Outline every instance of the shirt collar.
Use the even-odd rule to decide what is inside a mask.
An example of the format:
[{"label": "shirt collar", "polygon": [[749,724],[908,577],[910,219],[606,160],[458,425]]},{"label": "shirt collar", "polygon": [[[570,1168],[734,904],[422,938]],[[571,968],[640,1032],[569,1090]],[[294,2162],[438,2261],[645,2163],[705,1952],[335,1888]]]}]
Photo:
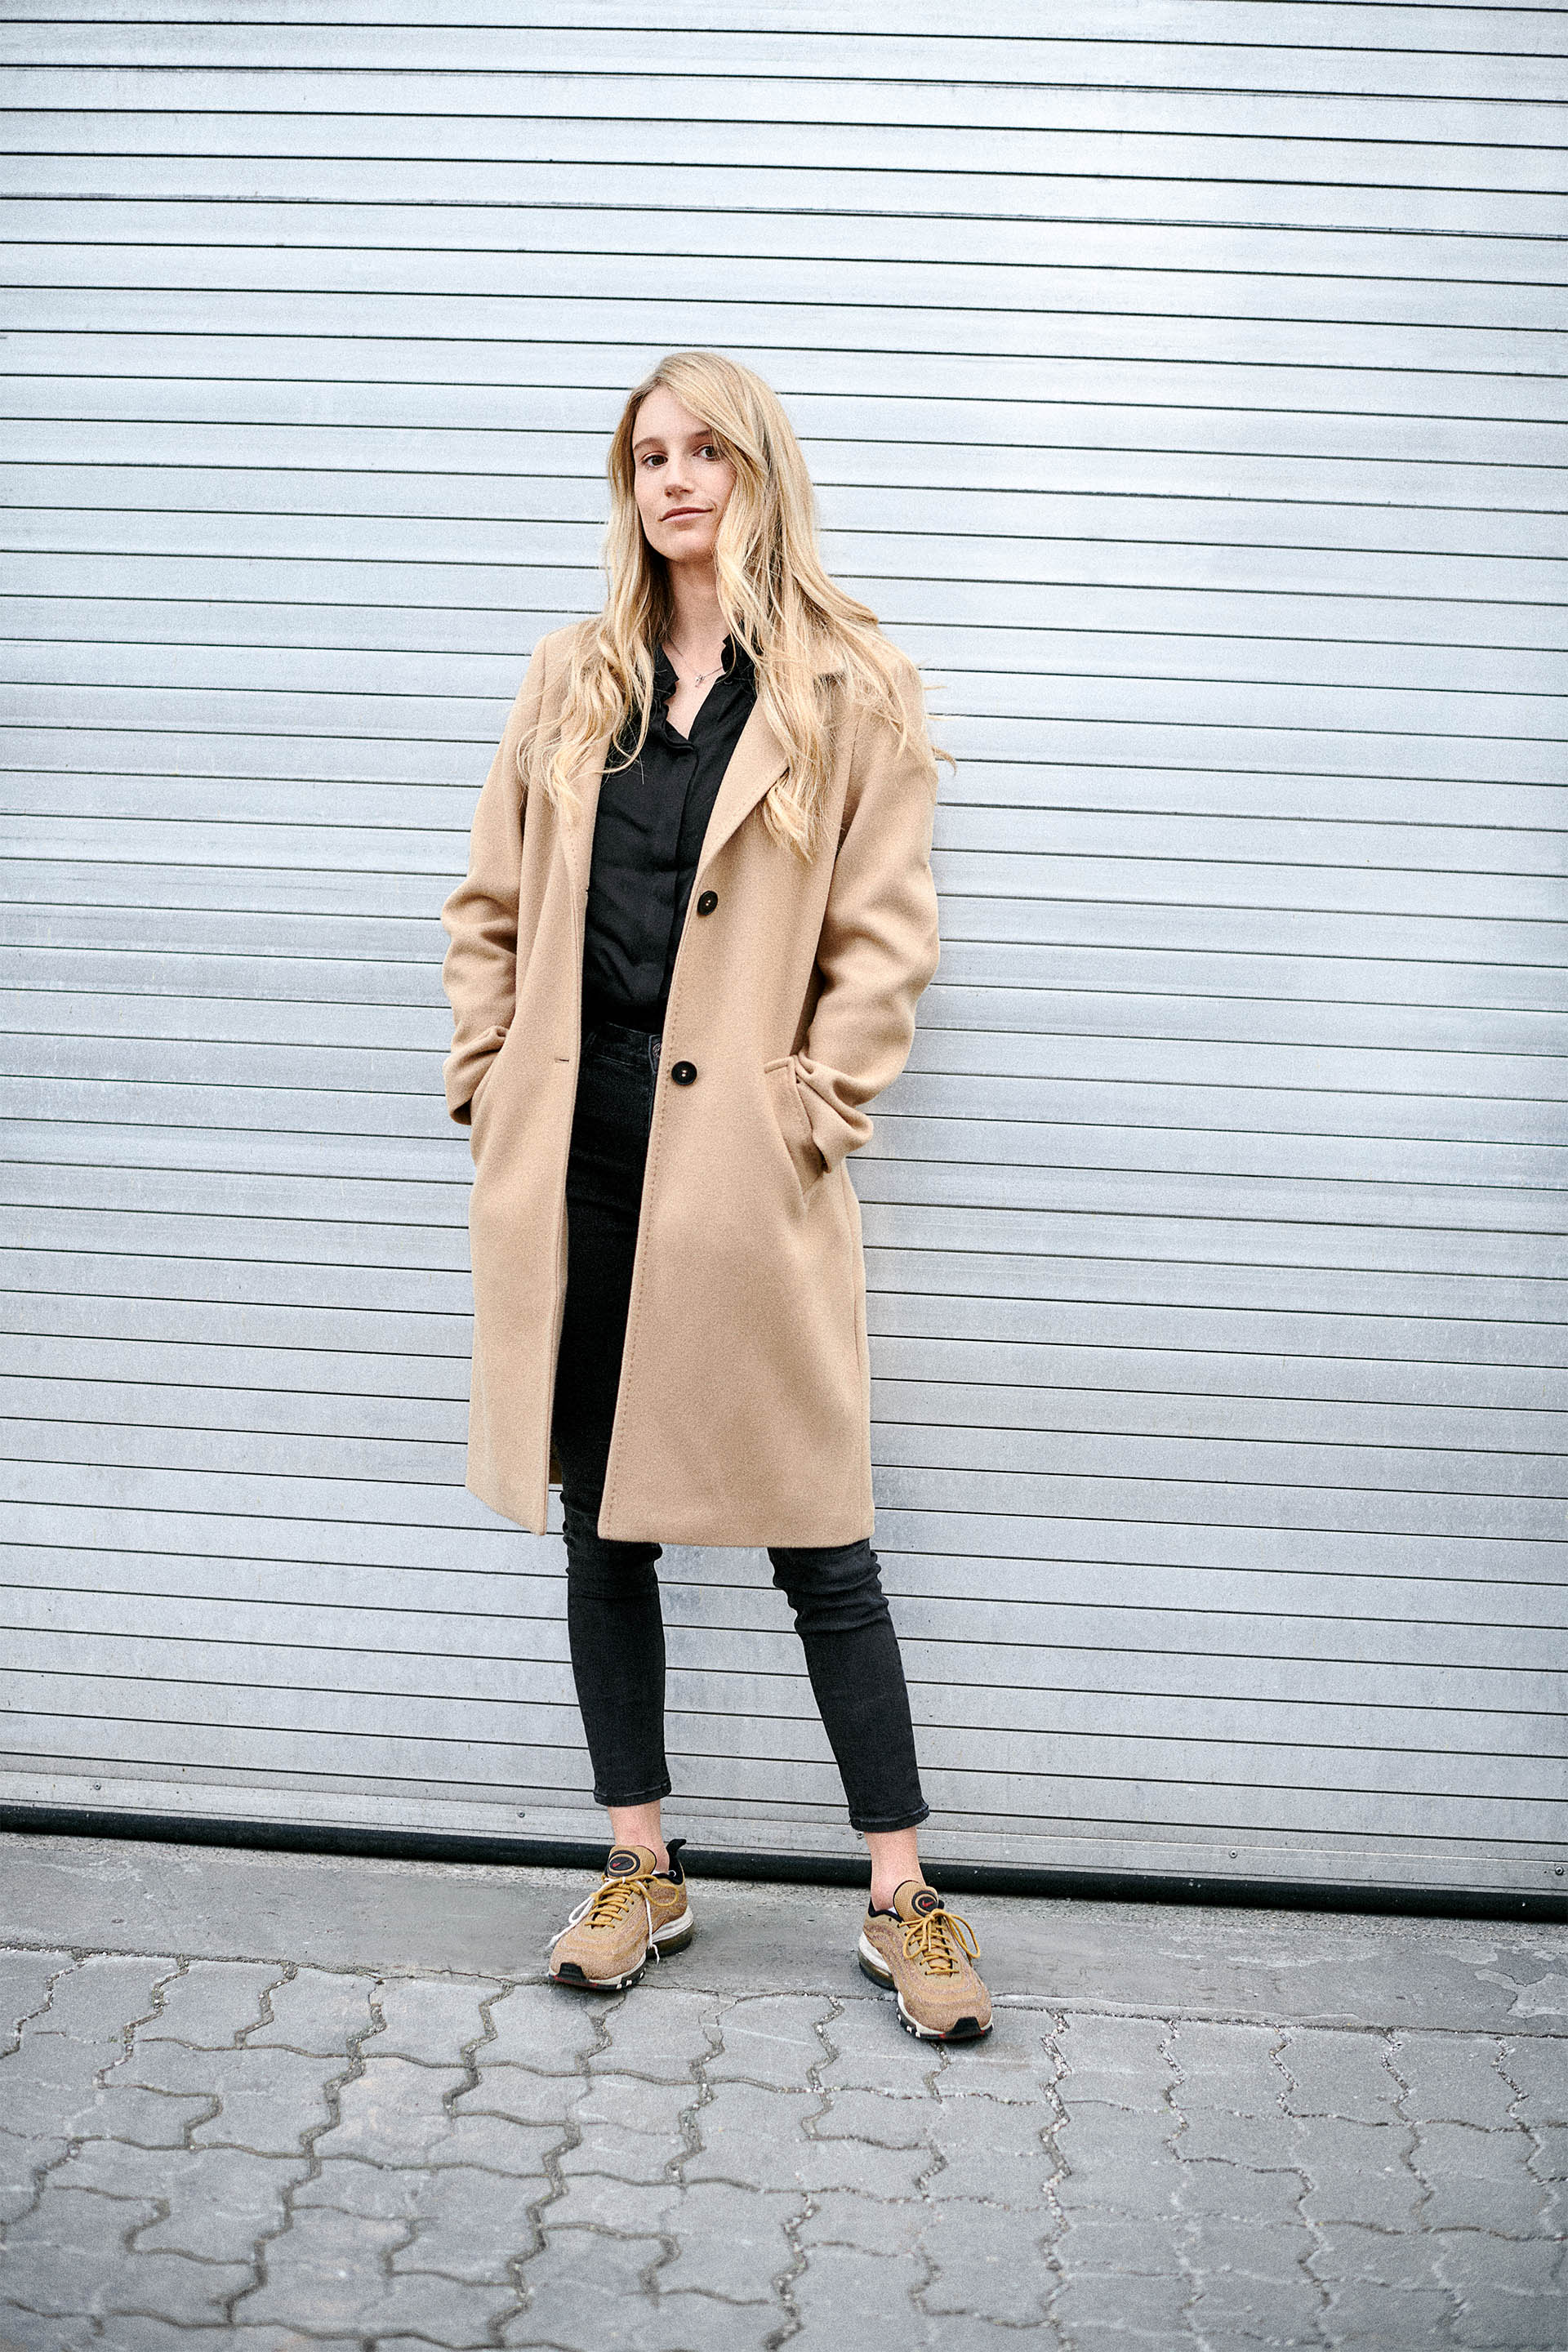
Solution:
[{"label": "shirt collar", "polygon": [[[754,668],[751,657],[744,647],[731,636],[726,636],[722,652],[723,683],[734,680],[750,683],[754,679]],[[668,703],[679,681],[661,642],[656,653],[654,669],[654,691],[656,700],[661,704]]]}]

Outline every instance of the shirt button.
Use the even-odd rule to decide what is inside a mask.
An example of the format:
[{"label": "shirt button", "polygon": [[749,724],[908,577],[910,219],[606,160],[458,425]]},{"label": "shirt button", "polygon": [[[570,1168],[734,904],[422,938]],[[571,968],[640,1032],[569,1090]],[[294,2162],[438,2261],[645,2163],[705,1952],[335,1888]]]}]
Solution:
[{"label": "shirt button", "polygon": [[695,1066],[689,1061],[681,1060],[674,1064],[670,1071],[671,1080],[681,1087],[689,1086],[695,1079],[698,1074]]},{"label": "shirt button", "polygon": [[718,906],[718,894],[710,889],[703,892],[697,901],[697,911],[700,916],[707,916]]}]

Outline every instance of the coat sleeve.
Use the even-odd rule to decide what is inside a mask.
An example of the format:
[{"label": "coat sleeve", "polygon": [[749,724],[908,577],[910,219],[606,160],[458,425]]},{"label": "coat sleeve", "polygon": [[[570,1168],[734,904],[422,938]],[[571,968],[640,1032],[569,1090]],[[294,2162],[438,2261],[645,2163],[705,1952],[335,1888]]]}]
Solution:
[{"label": "coat sleeve", "polygon": [[938,967],[939,905],[931,864],[935,795],[930,775],[923,695],[918,674],[910,664],[902,694],[912,740],[902,752],[887,724],[861,721],[853,752],[845,824],[836,858],[817,952],[820,992],[795,1069],[814,1139],[828,1171],[869,1139],[874,1128],[863,1107],[901,1072],[912,1043],[917,1000]]},{"label": "coat sleeve", "polygon": [[472,824],[468,874],[443,906],[441,920],[450,940],[441,975],[454,1017],[453,1044],[443,1067],[447,1108],[453,1119],[468,1125],[472,1097],[507,1035],[515,1005],[518,919],[524,820],[524,793],[516,754],[539,720],[546,667],[545,640],[536,646],[484,784]]}]

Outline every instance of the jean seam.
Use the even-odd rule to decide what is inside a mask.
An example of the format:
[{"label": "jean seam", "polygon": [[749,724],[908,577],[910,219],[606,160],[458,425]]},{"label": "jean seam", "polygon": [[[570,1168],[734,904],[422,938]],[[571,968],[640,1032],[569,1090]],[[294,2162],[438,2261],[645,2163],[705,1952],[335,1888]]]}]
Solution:
[{"label": "jean seam", "polygon": [[930,1816],[931,1807],[922,1799],[918,1810],[912,1812],[907,1811],[895,1815],[868,1818],[850,1814],[851,1826],[858,1833],[888,1833],[921,1826]]},{"label": "jean seam", "polygon": [[640,1791],[626,1794],[605,1794],[596,1785],[594,1790],[594,1801],[600,1806],[628,1807],[659,1801],[673,1795],[673,1785],[667,1772],[658,1785],[652,1785]]}]

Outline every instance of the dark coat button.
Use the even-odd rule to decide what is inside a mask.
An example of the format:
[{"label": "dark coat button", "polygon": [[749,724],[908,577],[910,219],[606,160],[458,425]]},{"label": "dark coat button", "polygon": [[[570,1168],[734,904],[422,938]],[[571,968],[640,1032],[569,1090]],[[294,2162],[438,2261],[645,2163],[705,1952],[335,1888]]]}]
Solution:
[{"label": "dark coat button", "polygon": [[718,893],[710,889],[701,894],[697,902],[697,911],[700,916],[707,916],[718,906]]},{"label": "dark coat button", "polygon": [[682,1060],[675,1063],[670,1071],[671,1079],[676,1084],[681,1086],[689,1086],[695,1079],[698,1074],[695,1066],[689,1061]]}]

